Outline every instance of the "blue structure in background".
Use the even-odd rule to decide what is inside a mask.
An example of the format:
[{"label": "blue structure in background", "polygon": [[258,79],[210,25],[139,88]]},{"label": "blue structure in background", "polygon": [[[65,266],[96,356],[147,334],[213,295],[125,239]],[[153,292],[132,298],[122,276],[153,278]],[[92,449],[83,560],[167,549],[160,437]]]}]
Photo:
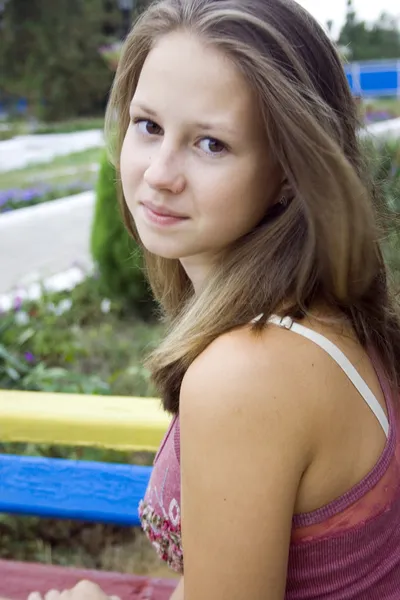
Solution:
[{"label": "blue structure in background", "polygon": [[383,60],[375,61],[355,62],[345,65],[345,71],[349,84],[354,95],[369,98],[386,96],[397,97],[400,99],[400,58],[397,60]]}]

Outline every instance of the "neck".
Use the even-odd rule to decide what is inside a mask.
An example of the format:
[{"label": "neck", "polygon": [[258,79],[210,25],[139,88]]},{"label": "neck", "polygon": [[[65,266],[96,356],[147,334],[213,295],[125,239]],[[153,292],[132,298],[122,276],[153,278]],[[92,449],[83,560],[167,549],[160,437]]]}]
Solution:
[{"label": "neck", "polygon": [[181,264],[192,283],[196,295],[198,295],[205,286],[210,277],[210,275],[216,262],[216,257],[213,258],[204,256],[194,256],[190,257],[186,257],[179,260]]}]

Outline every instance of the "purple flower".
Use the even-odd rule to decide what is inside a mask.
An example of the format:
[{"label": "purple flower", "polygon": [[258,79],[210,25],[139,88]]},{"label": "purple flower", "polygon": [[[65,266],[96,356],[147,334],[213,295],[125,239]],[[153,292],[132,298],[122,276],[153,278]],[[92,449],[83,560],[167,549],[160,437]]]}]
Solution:
[{"label": "purple flower", "polygon": [[0,194],[0,205],[2,205],[8,202],[13,200],[17,197],[18,191],[19,190],[11,189],[7,189],[9,190],[2,191]]},{"label": "purple flower", "polygon": [[21,309],[23,301],[21,297],[20,296],[16,296],[14,299],[14,310],[17,311]]},{"label": "purple flower", "polygon": [[88,189],[92,189],[93,185],[78,180],[72,183],[57,185],[46,183],[39,184],[33,187],[27,188],[16,188],[0,191],[0,212],[2,213],[29,205],[77,193]]},{"label": "purple flower", "polygon": [[30,352],[25,352],[24,356],[26,361],[29,363],[33,363],[36,360],[34,355]]},{"label": "purple flower", "polygon": [[0,207],[4,206],[9,200],[9,197],[7,192],[1,192],[0,195]]},{"label": "purple flower", "polygon": [[33,199],[39,195],[40,195],[41,192],[35,189],[26,189],[28,190],[23,190],[21,194],[21,200],[27,202]]}]

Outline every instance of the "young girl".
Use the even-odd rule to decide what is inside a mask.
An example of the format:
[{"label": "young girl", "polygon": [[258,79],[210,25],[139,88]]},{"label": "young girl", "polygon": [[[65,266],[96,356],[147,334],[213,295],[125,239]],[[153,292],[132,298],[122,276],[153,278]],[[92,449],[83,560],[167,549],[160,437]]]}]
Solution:
[{"label": "young girl", "polygon": [[[122,185],[122,208],[127,228],[144,249],[150,283],[169,323],[169,333],[149,362],[166,409],[175,416],[157,456],[149,488],[140,508],[143,527],[162,559],[184,576],[173,595],[173,600],[400,600],[400,444],[398,440],[400,361],[400,325],[380,248],[373,193],[366,180],[357,135],[356,110],[339,56],[321,28],[294,0],[162,0],[146,10],[126,40],[109,105],[108,122],[113,134],[118,126],[117,147]],[[85,591],[71,590],[67,598],[93,600],[105,597],[87,583]]]}]

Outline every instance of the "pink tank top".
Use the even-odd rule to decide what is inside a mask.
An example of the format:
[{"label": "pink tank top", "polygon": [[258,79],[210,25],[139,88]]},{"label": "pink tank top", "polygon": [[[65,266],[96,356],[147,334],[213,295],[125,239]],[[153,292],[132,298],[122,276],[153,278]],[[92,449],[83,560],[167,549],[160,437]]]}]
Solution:
[{"label": "pink tank top", "polygon": [[[273,318],[272,322],[293,330],[313,340],[326,350],[346,372],[376,415],[388,435],[386,446],[376,465],[366,477],[341,497],[312,513],[293,515],[285,600],[400,600],[400,442],[397,437],[400,421],[389,386],[379,365],[372,354],[372,358],[386,399],[389,421],[366,385],[338,348],[325,338],[295,323]],[[183,556],[181,538],[180,492],[180,439],[179,416],[175,416],[172,421],[154,461],[154,467],[145,498],[140,502],[139,511],[143,529],[155,547],[160,557],[176,571],[183,574]]]}]

